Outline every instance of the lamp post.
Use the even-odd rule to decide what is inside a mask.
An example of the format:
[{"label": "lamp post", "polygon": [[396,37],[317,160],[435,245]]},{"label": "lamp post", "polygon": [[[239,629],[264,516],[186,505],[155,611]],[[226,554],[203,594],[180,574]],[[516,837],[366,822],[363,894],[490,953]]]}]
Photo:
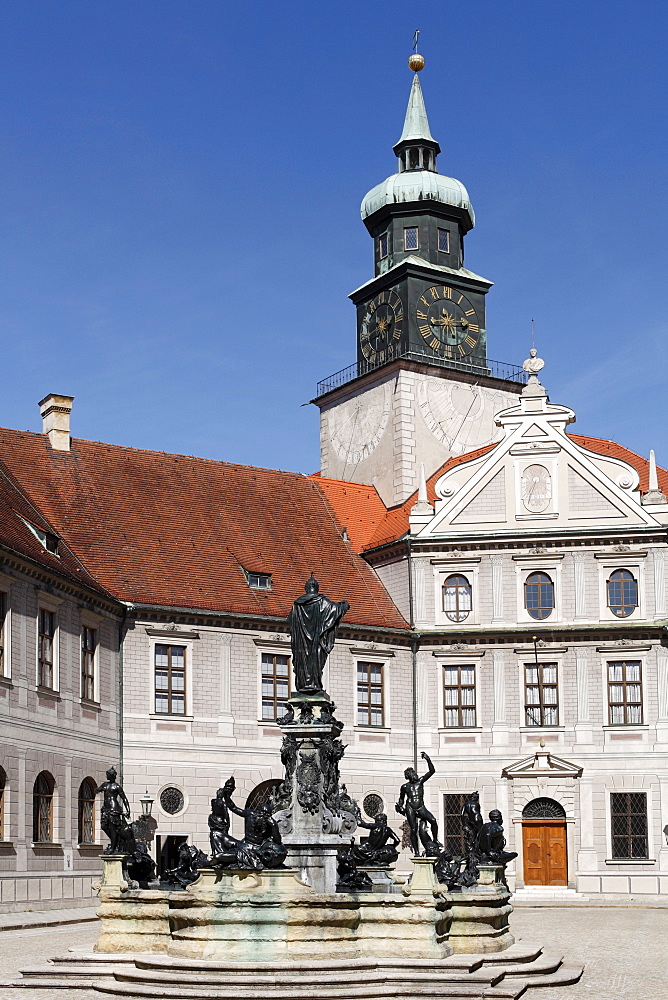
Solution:
[{"label": "lamp post", "polygon": [[146,790],[144,795],[140,799],[141,807],[142,813],[141,811],[142,818],[147,820],[151,818],[152,814],[152,807],[154,800],[149,794],[148,790]]}]

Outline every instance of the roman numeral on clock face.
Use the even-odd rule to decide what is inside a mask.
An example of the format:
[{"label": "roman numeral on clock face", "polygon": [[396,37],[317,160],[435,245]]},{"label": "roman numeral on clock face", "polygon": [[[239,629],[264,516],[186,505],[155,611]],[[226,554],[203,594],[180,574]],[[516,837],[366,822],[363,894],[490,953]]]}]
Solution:
[{"label": "roman numeral on clock face", "polygon": [[420,325],[419,328],[421,334],[426,337],[427,336],[431,334],[431,328],[427,325]]},{"label": "roman numeral on clock face", "polygon": [[470,347],[474,347],[476,345],[476,341],[475,338],[474,338],[469,335],[467,335],[464,339],[466,344]]}]

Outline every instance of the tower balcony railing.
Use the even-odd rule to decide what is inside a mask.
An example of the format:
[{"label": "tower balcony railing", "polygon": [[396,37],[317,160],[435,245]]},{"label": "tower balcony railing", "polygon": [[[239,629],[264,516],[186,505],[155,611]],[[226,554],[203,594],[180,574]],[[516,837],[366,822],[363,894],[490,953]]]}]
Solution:
[{"label": "tower balcony railing", "polygon": [[415,349],[411,349],[373,362],[366,361],[353,364],[331,375],[317,383],[316,399],[317,398],[357,378],[383,367],[392,361],[400,359],[418,362],[428,362],[430,365],[463,372],[480,377],[500,379],[522,385],[528,381],[528,374],[519,366],[504,362],[487,360],[483,363],[470,363],[442,358]]}]

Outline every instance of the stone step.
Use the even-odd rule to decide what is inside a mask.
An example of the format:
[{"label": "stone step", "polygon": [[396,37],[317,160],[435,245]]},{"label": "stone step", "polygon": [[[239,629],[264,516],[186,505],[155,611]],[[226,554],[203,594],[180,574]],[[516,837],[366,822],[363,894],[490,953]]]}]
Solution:
[{"label": "stone step", "polygon": [[[377,973],[370,979],[355,972],[339,972],[334,982],[324,982],[321,976],[299,976],[299,989],[302,994],[316,991],[319,996],[337,997],[351,986],[358,986],[368,982],[376,989],[387,995],[392,984],[398,984],[404,988],[409,983],[416,986],[432,984],[436,985],[454,983],[494,985],[502,979],[503,973],[495,969],[478,971],[470,973],[440,970],[436,972],[431,971],[401,970]],[[293,989],[295,977],[258,975],[250,981],[248,977],[233,975],[208,975],[204,972],[164,971],[138,969],[116,970],[115,977],[117,982],[146,984],[150,983],[177,984],[185,989],[209,986],[217,988],[233,988],[241,991],[262,989],[275,995],[278,990]]]},{"label": "stone step", "polygon": [[577,983],[580,979],[584,970],[584,966],[566,965],[561,965],[561,967],[554,973],[534,978],[529,977],[525,980],[527,987],[544,987],[569,985]]},{"label": "stone step", "polygon": [[28,967],[20,970],[20,974],[27,980],[59,976],[69,983],[70,978],[76,978],[82,980],[85,976],[89,982],[94,977],[101,976],[112,977],[118,966],[107,961],[106,963],[93,963],[89,964],[73,963],[48,963],[43,965]]},{"label": "stone step", "polygon": [[[103,980],[95,984],[95,991],[103,995],[123,997],[127,1000],[257,1000],[259,993],[250,986],[242,992],[225,986],[185,989],[179,985],[147,984],[141,985]],[[486,987],[482,984],[448,983],[426,986],[407,983],[391,994],[393,1000],[414,1000],[419,997],[425,1000],[481,1000],[485,998],[503,1000],[517,1000],[525,987],[516,981],[510,987]],[[376,988],[370,984],[362,984],[347,987],[344,993],[338,993],[347,1000],[387,1000],[388,994],[386,990]],[[273,1000],[304,1000],[304,994],[296,984],[290,989],[270,993]],[[330,995],[319,988],[317,995],[318,999]]]},{"label": "stone step", "polygon": [[543,953],[541,956],[531,963],[523,963],[503,965],[495,965],[493,970],[505,976],[517,976],[526,977],[530,975],[545,975],[550,974],[559,970],[562,964],[564,956],[558,953],[550,954]]},{"label": "stone step", "polygon": [[486,965],[526,963],[535,961],[541,954],[544,946],[531,942],[520,940],[505,950],[498,952],[467,954],[455,954],[444,960],[444,964],[452,964],[474,962],[482,963]]}]

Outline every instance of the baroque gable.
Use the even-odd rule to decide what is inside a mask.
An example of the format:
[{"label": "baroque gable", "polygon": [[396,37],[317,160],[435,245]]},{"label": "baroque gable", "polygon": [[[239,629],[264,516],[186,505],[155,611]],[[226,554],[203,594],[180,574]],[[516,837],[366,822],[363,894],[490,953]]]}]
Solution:
[{"label": "baroque gable", "polygon": [[500,411],[495,419],[503,435],[502,440],[486,454],[447,470],[435,483],[436,497],[433,516],[413,519],[413,533],[420,538],[469,533],[473,529],[481,534],[555,529],[567,531],[593,527],[632,528],[655,526],[665,520],[661,513],[642,505],[638,471],[633,466],[619,458],[590,451],[568,436],[565,429],[575,420],[575,413],[568,407],[550,403],[546,394],[533,394],[522,395],[518,405]]}]

